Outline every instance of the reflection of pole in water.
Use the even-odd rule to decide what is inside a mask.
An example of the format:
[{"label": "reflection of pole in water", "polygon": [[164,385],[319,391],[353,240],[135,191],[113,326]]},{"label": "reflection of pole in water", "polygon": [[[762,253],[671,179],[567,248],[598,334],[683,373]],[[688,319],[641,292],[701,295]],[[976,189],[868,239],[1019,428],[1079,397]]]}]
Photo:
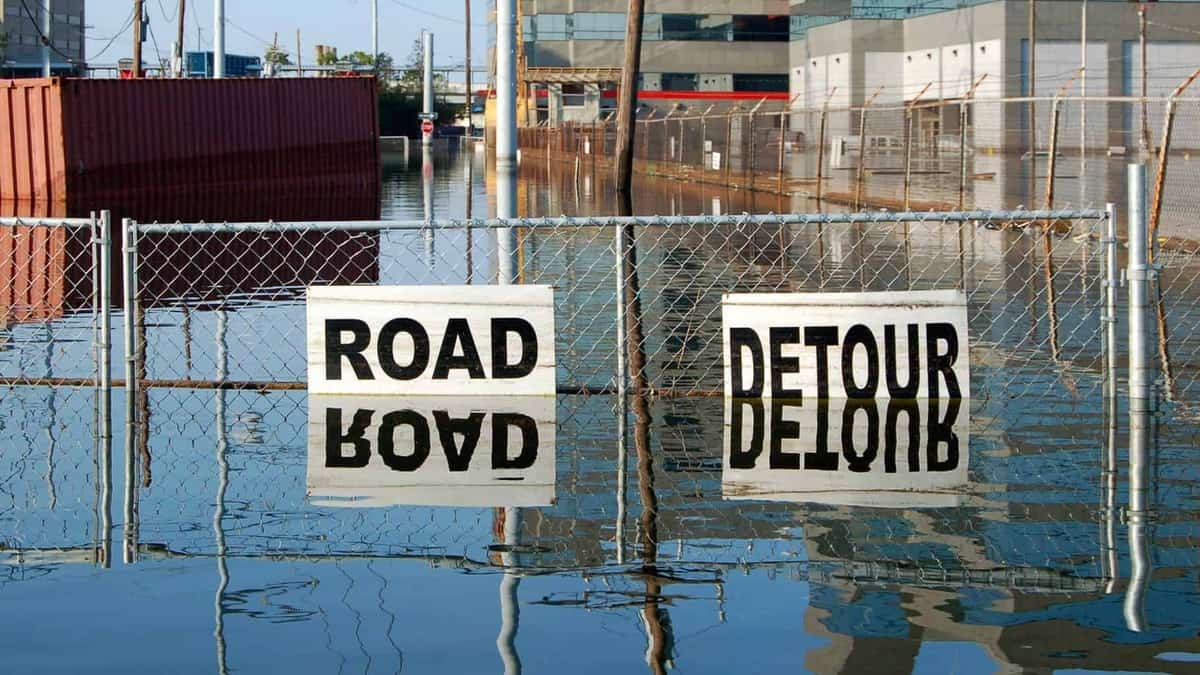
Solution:
[{"label": "reflection of pole in water", "polygon": [[519,593],[520,578],[514,571],[517,563],[515,549],[519,545],[520,511],[516,508],[505,508],[503,511],[505,552],[500,555],[504,571],[500,586],[501,630],[497,638],[497,646],[505,668],[505,675],[519,675],[523,669],[515,643],[519,627]]},{"label": "reflection of pole in water", "polygon": [[[218,472],[218,484],[213,519],[213,525],[219,581],[214,600],[215,621],[214,636],[216,644],[218,673],[227,673],[226,658],[226,646],[224,633],[223,597],[229,583],[229,577],[226,559],[226,545],[223,521],[225,510],[225,497],[228,484],[228,470],[227,455],[228,443],[226,431],[226,391],[218,388],[215,403],[215,421],[217,434],[216,457]],[[226,310],[220,309],[217,314],[217,352],[218,380],[223,382],[228,378],[227,321]]]},{"label": "reflection of pole in water", "polygon": [[1128,628],[1136,633],[1147,630],[1145,596],[1152,573],[1152,565],[1150,555],[1150,543],[1153,538],[1153,501],[1151,493],[1153,486],[1149,445],[1151,417],[1152,413],[1140,406],[1133,404],[1130,411],[1129,449],[1130,503],[1127,517],[1131,565],[1131,576],[1124,603],[1124,614]]},{"label": "reflection of pole in water", "polygon": [[[57,494],[54,473],[55,454],[57,447],[57,438],[55,432],[57,424],[57,387],[49,387],[47,402],[48,421],[46,429],[48,443],[47,456],[47,468],[46,477],[50,508],[54,509],[57,505]],[[53,333],[50,329],[49,324],[45,324],[46,336],[45,342],[46,348],[44,364],[47,378],[53,379],[53,363],[52,356],[56,346],[56,341]]]},{"label": "reflection of pole in water", "polygon": [[[469,285],[473,283],[473,229],[471,223],[473,216],[473,193],[474,187],[473,174],[474,154],[471,150],[466,158],[465,167],[466,199],[465,212],[467,223],[465,228],[466,268],[465,282]],[[470,129],[470,118],[468,114],[468,129]],[[469,143],[468,148],[472,147]],[[470,77],[469,71],[467,77]]]},{"label": "reflection of pole in water", "polygon": [[433,189],[433,181],[434,165],[432,147],[427,144],[422,147],[422,178],[424,213],[424,222],[425,226],[422,231],[424,243],[424,254],[427,269],[433,270],[435,264],[434,257],[435,253],[434,214]]},{"label": "reflection of pole in water", "polygon": [[1117,248],[1117,219],[1115,206],[1109,203],[1105,238],[1106,260],[1105,320],[1106,334],[1105,375],[1107,423],[1108,432],[1102,477],[1104,529],[1103,534],[1102,576],[1108,580],[1107,593],[1114,592],[1118,573],[1117,530],[1117,483],[1118,477],[1117,458],[1118,414],[1118,379],[1117,290],[1119,279]]}]

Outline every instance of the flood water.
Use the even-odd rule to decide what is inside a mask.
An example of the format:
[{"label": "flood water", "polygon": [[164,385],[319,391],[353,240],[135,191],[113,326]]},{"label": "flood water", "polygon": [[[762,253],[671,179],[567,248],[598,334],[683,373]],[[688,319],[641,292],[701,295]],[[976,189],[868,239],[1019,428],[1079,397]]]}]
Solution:
[{"label": "flood water", "polygon": [[[564,672],[827,673],[1200,672],[1200,455],[1194,408],[1198,363],[1189,310],[1168,313],[1175,358],[1156,413],[1131,414],[1121,379],[1114,406],[1105,397],[1100,233],[1057,241],[1055,306],[1045,301],[1038,239],[1021,230],[941,226],[836,228],[643,228],[637,235],[651,381],[679,395],[624,401],[603,391],[617,366],[611,228],[533,229],[523,244],[522,281],[556,286],[560,396],[544,400],[352,399],[317,397],[298,390],[216,391],[186,384],[218,380],[304,382],[303,283],[492,283],[496,246],[489,230],[396,231],[284,242],[298,253],[289,276],[221,255],[247,242],[164,237],[146,240],[144,300],[145,379],[160,383],[132,401],[148,424],[129,433],[123,388],[114,389],[112,446],[99,436],[93,389],[17,385],[0,391],[0,598],[9,613],[0,643],[12,672]],[[969,289],[972,397],[961,401],[760,403],[697,395],[721,388],[720,302],[725,291],[953,289]],[[386,158],[379,210],[385,219],[485,217],[494,213],[493,179],[481,155],[439,149],[429,181],[419,159]],[[91,315],[77,303],[55,316],[24,319],[0,330],[0,375],[91,377]],[[518,209],[527,217],[611,214],[613,198],[601,179],[551,165],[523,167]],[[644,180],[633,196],[637,213],[764,213],[798,209],[791,201],[683,182]],[[389,471],[382,427],[391,413],[409,421],[395,443],[427,440],[426,473]],[[507,420],[524,419],[520,467],[497,467],[491,451]],[[226,271],[180,284],[184,258]],[[1169,271],[1182,290],[1200,271],[1189,259]],[[449,421],[477,423],[471,452]],[[1131,490],[1130,457],[1151,460]],[[370,418],[355,445],[350,421],[365,410]],[[120,378],[124,356],[118,328],[112,363]],[[1185,310],[1200,298],[1181,294],[1171,308]]]}]

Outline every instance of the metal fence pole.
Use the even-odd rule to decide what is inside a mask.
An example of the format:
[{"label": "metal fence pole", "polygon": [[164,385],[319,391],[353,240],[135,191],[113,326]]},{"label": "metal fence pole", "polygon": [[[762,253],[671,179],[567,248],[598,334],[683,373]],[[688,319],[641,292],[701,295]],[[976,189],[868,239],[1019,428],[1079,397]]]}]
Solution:
[{"label": "metal fence pole", "polygon": [[100,433],[101,438],[111,438],[111,391],[112,387],[111,344],[111,309],[112,305],[111,290],[111,215],[109,211],[102,211],[100,215],[98,237],[98,257],[99,281],[97,291],[99,310],[98,350],[99,354],[99,382],[101,402]]},{"label": "metal fence pole", "polygon": [[778,155],[777,161],[778,179],[778,190],[782,196],[785,192],[785,167],[786,147],[785,143],[786,133],[788,126],[788,112],[785,111],[780,114],[780,125]]},{"label": "metal fence pole", "polygon": [[137,355],[139,347],[136,340],[137,306],[137,248],[136,223],[127,217],[123,222],[123,291],[125,367],[126,382],[125,393],[125,455],[124,490],[123,559],[128,565],[137,561],[136,469],[135,464],[136,440],[139,421],[136,404],[139,383],[137,379]]},{"label": "metal fence pole", "polygon": [[1105,237],[1102,241],[1105,251],[1106,278],[1105,283],[1105,314],[1103,318],[1106,340],[1106,357],[1105,364],[1106,394],[1113,403],[1117,398],[1117,363],[1119,351],[1117,328],[1118,320],[1118,289],[1120,284],[1119,273],[1117,225],[1117,209],[1115,204],[1109,203],[1106,208],[1107,213]]},{"label": "metal fence pole", "polygon": [[1128,165],[1128,264],[1127,275],[1129,286],[1129,393],[1131,410],[1148,410],[1150,403],[1150,357],[1147,340],[1148,314],[1149,309],[1147,287],[1154,274],[1148,263],[1148,244],[1146,210],[1146,166],[1140,163]]}]

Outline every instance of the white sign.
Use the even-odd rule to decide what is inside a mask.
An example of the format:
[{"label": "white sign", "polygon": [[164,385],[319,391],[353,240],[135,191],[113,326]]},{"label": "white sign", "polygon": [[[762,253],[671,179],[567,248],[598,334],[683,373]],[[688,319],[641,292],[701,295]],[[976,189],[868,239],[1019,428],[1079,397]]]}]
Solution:
[{"label": "white sign", "polygon": [[307,484],[310,501],[323,506],[364,507],[411,505],[484,507],[549,506],[555,501],[555,399],[542,397],[478,398],[449,397],[403,398],[310,396],[309,407],[309,439]]},{"label": "white sign", "polygon": [[389,395],[552,396],[556,395],[554,309],[553,289],[548,286],[311,287],[307,292],[308,390],[314,394]]},{"label": "white sign", "polygon": [[721,166],[721,162],[722,156],[720,152],[711,152],[711,168],[714,170],[720,170]]},{"label": "white sign", "polygon": [[755,294],[725,295],[723,309],[725,393],[727,397],[760,397],[793,399],[968,398],[970,391],[966,296],[960,291],[937,291],[866,293]]},{"label": "white sign", "polygon": [[942,507],[962,504],[968,484],[969,401],[953,399],[792,401],[755,399],[726,399],[724,460],[722,478],[723,498],[899,508]]}]

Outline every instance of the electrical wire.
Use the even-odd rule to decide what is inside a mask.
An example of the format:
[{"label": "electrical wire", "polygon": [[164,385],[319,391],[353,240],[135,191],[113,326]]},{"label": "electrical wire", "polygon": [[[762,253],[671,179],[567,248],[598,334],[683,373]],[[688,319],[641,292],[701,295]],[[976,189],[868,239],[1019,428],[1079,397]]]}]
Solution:
[{"label": "electrical wire", "polygon": [[48,48],[62,57],[71,65],[79,65],[79,61],[71,56],[63,52],[57,48],[43,31],[36,17],[29,8],[25,0],[20,0],[21,5],[31,22],[39,36],[42,45]]},{"label": "electrical wire", "polygon": [[120,38],[124,37],[133,24],[135,12],[131,11],[129,18],[119,33],[111,37],[106,45],[97,53],[90,57],[91,60],[97,59],[109,50]]},{"label": "electrical wire", "polygon": [[[405,2],[401,0],[391,0],[394,4],[419,14],[423,17],[427,17],[438,20],[453,23],[461,26],[464,22],[462,18],[457,18],[430,12],[428,7],[418,7]],[[487,28],[487,24],[472,22],[472,27]]]}]

